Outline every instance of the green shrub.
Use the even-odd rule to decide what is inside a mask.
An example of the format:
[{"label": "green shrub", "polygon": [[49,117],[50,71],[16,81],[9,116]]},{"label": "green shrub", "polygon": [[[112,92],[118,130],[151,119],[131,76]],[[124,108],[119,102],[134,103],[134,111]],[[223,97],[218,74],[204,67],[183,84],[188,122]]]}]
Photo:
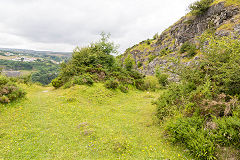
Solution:
[{"label": "green shrub", "polygon": [[189,8],[192,14],[195,15],[200,15],[206,12],[207,10],[210,6],[210,4],[215,0],[199,0],[195,2],[190,5]]},{"label": "green shrub", "polygon": [[[58,88],[66,84],[63,88],[68,87],[71,85],[69,81],[73,80],[74,84],[78,84],[80,85],[84,84],[91,85],[95,82],[102,82],[108,80],[105,85],[110,88],[116,88],[116,82],[120,83],[124,85],[134,85],[134,81],[137,79],[143,79],[143,75],[132,69],[136,67],[135,61],[132,55],[130,53],[125,59],[123,63],[119,58],[124,56],[119,56],[116,58],[110,53],[115,53],[116,49],[113,43],[109,42],[108,39],[110,37],[102,35],[101,41],[93,43],[89,46],[84,48],[76,48],[73,53],[72,58],[67,62],[61,64],[60,72],[57,78],[52,81],[52,85],[56,88]],[[138,65],[142,65],[140,62]],[[113,79],[117,81],[113,81]]]},{"label": "green shrub", "polygon": [[[201,159],[217,159],[216,154],[216,150],[217,145],[219,146],[226,147],[233,146],[238,149],[240,148],[239,140],[240,138],[239,132],[240,128],[240,120],[237,116],[232,117],[228,117],[216,118],[211,122],[205,122],[204,118],[195,116],[191,117],[187,117],[179,118],[174,122],[168,123],[166,129],[171,136],[170,140],[175,143],[179,142],[183,143],[196,158]],[[207,123],[211,124],[212,128],[206,125]]]},{"label": "green shrub", "polygon": [[8,97],[4,95],[1,97],[0,98],[0,103],[9,103],[10,101]]},{"label": "green shrub", "polygon": [[145,90],[149,90],[154,91],[158,89],[160,89],[159,82],[158,84],[158,79],[156,77],[152,76],[146,76],[144,79],[144,86]]},{"label": "green shrub", "polygon": [[121,92],[125,93],[129,92],[127,91],[129,90],[127,86],[121,84],[120,86],[119,84],[119,88]]},{"label": "green shrub", "polygon": [[240,149],[239,138],[240,140],[240,133],[239,135],[240,127],[240,120],[238,117],[234,116],[235,117],[225,117],[217,119],[215,118],[214,122],[217,124],[217,129],[213,131],[214,137],[215,138],[217,143],[222,145],[223,146],[230,146],[230,145],[234,146],[239,149]]},{"label": "green shrub", "polygon": [[139,60],[137,64],[138,68],[142,67],[143,63],[140,61]]},{"label": "green shrub", "polygon": [[215,146],[214,142],[208,134],[208,130],[204,130],[203,125],[204,121],[205,120],[199,117],[192,117],[190,118],[179,118],[173,123],[169,123],[167,127],[167,129],[168,133],[172,136],[171,139],[172,142],[177,143],[175,142],[180,142],[184,144],[194,156],[198,159],[205,159],[209,160],[216,159],[215,150]]},{"label": "green shrub", "polygon": [[20,98],[24,97],[26,93],[21,89],[18,87],[17,86],[14,82],[11,82],[9,78],[2,76],[0,76],[0,103],[8,103],[19,98]]},{"label": "green shrub", "polygon": [[[197,62],[199,63],[193,63],[188,66],[181,64],[180,61],[173,61],[177,63],[176,67],[171,68],[173,73],[177,74],[181,80],[179,83],[173,83],[169,84],[167,89],[163,92],[155,103],[157,106],[157,117],[161,120],[167,119],[166,117],[179,115],[183,115],[183,118],[179,118],[175,121],[168,121],[168,125],[167,130],[173,142],[182,142],[194,156],[197,159],[217,159],[218,154],[216,148],[229,147],[239,149],[240,114],[240,108],[238,98],[240,94],[240,60],[240,42],[238,38],[226,37],[215,37],[211,35],[204,35],[200,38],[200,42],[204,45],[200,47],[202,54],[201,58]],[[185,43],[179,52],[187,52],[192,45]],[[156,72],[156,76],[159,77],[160,73]],[[208,127],[210,123],[213,127]],[[208,42],[207,46],[205,42]]]},{"label": "green shrub", "polygon": [[168,83],[168,75],[160,72],[160,69],[157,69],[155,75],[158,80],[159,84],[163,86],[166,86]]},{"label": "green shrub", "polygon": [[188,57],[192,57],[196,55],[196,49],[197,51],[196,47],[197,46],[193,44],[187,41],[188,42],[186,42],[182,45],[180,49],[180,53],[185,53],[186,52]]},{"label": "green shrub", "polygon": [[51,82],[54,88],[58,88],[62,86],[63,84],[63,82],[61,78],[59,77],[56,78],[51,81],[53,82]]},{"label": "green shrub", "polygon": [[158,39],[159,35],[157,32],[153,37],[154,40]]},{"label": "green shrub", "polygon": [[66,89],[72,87],[74,85],[73,81],[69,81],[67,82],[63,85],[63,89]]},{"label": "green shrub", "polygon": [[182,96],[181,94],[179,85],[173,83],[168,89],[163,92],[155,103],[157,106],[157,114],[156,114],[159,119],[162,120],[167,117],[170,116],[172,116],[178,109],[178,105],[176,101],[180,102],[181,99],[179,98]]},{"label": "green shrub", "polygon": [[118,81],[114,79],[109,79],[111,80],[107,80],[105,83],[105,87],[109,89],[114,89],[118,88],[119,84],[119,82]]},{"label": "green shrub", "polygon": [[124,65],[127,71],[131,71],[134,67],[135,65],[135,61],[131,54],[130,53],[127,57],[126,59],[125,57],[124,64]]},{"label": "green shrub", "polygon": [[148,59],[148,61],[149,63],[153,61],[157,56],[158,55],[150,55]]},{"label": "green shrub", "polygon": [[167,53],[171,53],[171,50],[167,47],[165,48],[160,51],[160,55],[163,56],[169,54]]},{"label": "green shrub", "polygon": [[144,81],[143,79],[136,79],[134,82],[135,87],[140,90],[145,90]]},{"label": "green shrub", "polygon": [[3,85],[7,84],[9,81],[9,79],[7,77],[3,76],[0,75],[0,86]]},{"label": "green shrub", "polygon": [[[207,47],[202,47],[204,58],[201,62],[203,67],[204,66],[208,65],[209,67],[202,68],[202,72],[208,73],[208,76],[210,76],[212,81],[214,81],[216,85],[219,92],[223,92],[230,95],[235,96],[236,94],[240,94],[240,61],[239,63],[240,55],[240,41],[238,38],[228,37],[216,37],[209,35],[207,37],[203,37],[204,41],[208,41],[208,43],[209,43]],[[235,36],[238,37],[238,35]]]},{"label": "green shrub", "polygon": [[85,75],[81,75],[79,76],[74,78],[74,83],[73,81],[74,84],[83,85],[85,84],[90,86],[93,85],[94,82],[90,75],[84,74]]},{"label": "green shrub", "polygon": [[143,79],[144,77],[142,74],[134,70],[130,71],[127,72],[129,76],[133,78],[134,79]]},{"label": "green shrub", "polygon": [[150,45],[151,44],[151,40],[149,39],[146,40],[147,45]]}]

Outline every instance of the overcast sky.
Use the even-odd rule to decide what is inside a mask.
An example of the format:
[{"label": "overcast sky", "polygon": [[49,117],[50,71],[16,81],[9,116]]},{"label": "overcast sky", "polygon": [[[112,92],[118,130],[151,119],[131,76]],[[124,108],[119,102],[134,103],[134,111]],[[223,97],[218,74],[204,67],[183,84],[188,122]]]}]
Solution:
[{"label": "overcast sky", "polygon": [[77,46],[84,46],[98,39],[101,32],[111,33],[111,40],[120,45],[120,52],[145,39],[152,38],[155,33],[160,33],[187,13],[187,6],[197,0],[0,0],[0,47],[29,49],[40,50],[65,51],[71,51]]}]

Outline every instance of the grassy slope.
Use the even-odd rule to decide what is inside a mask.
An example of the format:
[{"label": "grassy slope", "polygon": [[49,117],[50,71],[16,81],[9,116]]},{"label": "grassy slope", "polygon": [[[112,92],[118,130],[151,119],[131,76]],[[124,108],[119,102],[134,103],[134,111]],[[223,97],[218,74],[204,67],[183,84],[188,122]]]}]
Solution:
[{"label": "grassy slope", "polygon": [[106,89],[100,84],[96,84],[94,87],[78,86],[65,90],[54,90],[51,88],[45,88],[37,86],[28,87],[24,86],[28,93],[27,98],[19,102],[9,105],[1,106],[0,115],[0,159],[96,159],[163,159],[167,158],[174,159],[185,159],[183,154],[177,146],[173,147],[162,139],[160,127],[154,124],[154,106],[150,104],[152,100],[158,96],[158,93],[150,93],[138,91],[131,91],[127,94],[124,94],[119,91],[111,91]]}]

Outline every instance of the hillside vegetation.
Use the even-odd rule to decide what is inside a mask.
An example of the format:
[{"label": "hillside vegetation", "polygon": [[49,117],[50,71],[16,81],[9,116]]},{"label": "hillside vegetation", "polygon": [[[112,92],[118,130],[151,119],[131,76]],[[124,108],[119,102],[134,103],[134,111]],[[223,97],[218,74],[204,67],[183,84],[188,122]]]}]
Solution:
[{"label": "hillside vegetation", "polygon": [[10,102],[24,97],[26,93],[25,91],[18,87],[17,83],[11,79],[8,78],[4,76],[0,75],[0,104],[3,103],[10,103]]},{"label": "hillside vegetation", "polygon": [[[213,160],[240,159],[240,37],[239,0],[200,0],[189,6],[190,12],[160,35],[156,34],[153,38],[141,42],[126,50],[125,54],[115,57],[117,47],[109,40],[109,36],[103,33],[101,39],[83,48],[76,48],[70,60],[62,64],[58,76],[51,83],[53,87],[43,87],[23,84],[18,80],[12,81],[4,77],[0,77],[1,96],[12,96],[2,94],[7,85],[16,90],[21,87],[28,93],[26,99],[17,100],[10,104],[1,105],[0,123],[1,153],[0,158],[6,159],[10,158],[17,159],[188,159]],[[23,96],[25,92],[16,92]],[[13,81],[14,87],[11,86]]]}]

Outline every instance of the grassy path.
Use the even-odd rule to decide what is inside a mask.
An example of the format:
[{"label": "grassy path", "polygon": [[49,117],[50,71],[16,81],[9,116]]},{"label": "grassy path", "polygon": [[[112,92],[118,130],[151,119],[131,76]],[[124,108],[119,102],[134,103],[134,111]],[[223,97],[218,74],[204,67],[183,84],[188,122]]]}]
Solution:
[{"label": "grassy path", "polygon": [[111,91],[104,88],[100,83],[93,87],[79,86],[64,90],[55,90],[48,88],[34,86],[30,87],[25,87],[28,93],[26,99],[10,105],[1,106],[0,115],[0,159],[175,159],[186,159],[182,154],[180,149],[174,147],[162,140],[160,127],[154,124],[153,120],[155,107],[150,103],[159,95],[156,93],[151,93],[136,91],[130,91],[127,95],[117,91]]}]

